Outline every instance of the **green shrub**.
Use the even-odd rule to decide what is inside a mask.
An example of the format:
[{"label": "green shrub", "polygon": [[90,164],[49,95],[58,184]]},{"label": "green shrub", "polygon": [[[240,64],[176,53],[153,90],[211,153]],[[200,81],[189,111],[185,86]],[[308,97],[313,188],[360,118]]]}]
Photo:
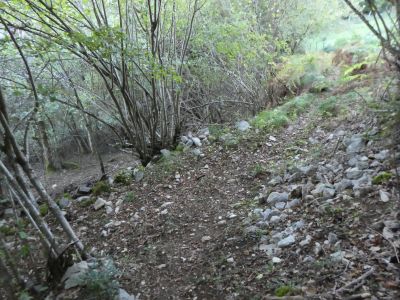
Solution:
[{"label": "green shrub", "polygon": [[157,169],[159,173],[159,175],[168,175],[176,171],[182,164],[182,157],[177,153],[171,153],[171,154],[168,158],[163,156],[160,159],[157,163]]},{"label": "green shrub", "polygon": [[228,148],[237,148],[239,144],[239,139],[235,137],[231,137],[233,138],[226,139],[223,143],[224,146]]},{"label": "green shrub", "polygon": [[299,114],[304,112],[310,107],[313,102],[315,98],[312,94],[305,94],[294,98],[288,101],[284,104],[274,109],[270,110],[266,110],[259,113],[256,117],[251,120],[251,124],[255,127],[260,129],[268,127],[269,128],[278,128],[283,127],[287,125],[291,119],[295,119]]},{"label": "green shrub", "polygon": [[127,192],[124,198],[124,202],[132,202],[136,200],[136,196],[134,192],[130,191],[131,192]]},{"label": "green shrub", "polygon": [[229,132],[228,128],[224,127],[221,125],[217,124],[213,124],[208,127],[209,128],[209,132],[210,134],[209,139],[211,136],[211,140],[216,139],[214,140],[219,140],[220,137]]},{"label": "green shrub", "polygon": [[122,170],[115,175],[114,182],[120,184],[124,185],[128,185],[132,180],[132,174],[130,172],[123,170]]},{"label": "green shrub", "polygon": [[97,196],[103,194],[103,193],[107,193],[111,192],[111,188],[107,182],[103,181],[99,181],[94,185],[92,189],[93,195]]},{"label": "green shrub", "polygon": [[372,183],[376,185],[378,185],[384,183],[388,181],[393,177],[392,173],[386,172],[382,172],[373,178]]},{"label": "green shrub", "polygon": [[309,94],[305,94],[300,96],[299,96],[292,99],[281,106],[281,110],[286,112],[286,114],[290,119],[294,119],[301,113],[305,112],[311,105],[315,97],[313,95]]},{"label": "green shrub", "polygon": [[111,260],[109,260],[90,268],[88,272],[83,275],[80,279],[85,287],[82,292],[81,299],[105,300],[114,299],[118,293],[119,289],[118,283],[116,277],[118,274],[117,270]]},{"label": "green shrub", "polygon": [[330,97],[319,105],[318,109],[320,113],[324,116],[332,117],[333,116],[337,116],[339,112],[340,108],[335,97]]},{"label": "green shrub", "polygon": [[326,77],[321,76],[320,78],[311,85],[310,92],[313,93],[321,93],[329,90],[330,85],[328,81],[324,78]]},{"label": "green shrub", "polygon": [[263,111],[256,116],[251,122],[254,127],[259,128],[261,129],[266,127],[273,128],[279,128],[285,126],[289,123],[289,119],[286,114],[286,113],[279,109],[273,109],[275,110],[271,110]]},{"label": "green shrub", "polygon": [[4,225],[0,227],[0,232],[6,236],[10,236],[15,234],[17,231],[17,229],[16,228],[11,226]]}]

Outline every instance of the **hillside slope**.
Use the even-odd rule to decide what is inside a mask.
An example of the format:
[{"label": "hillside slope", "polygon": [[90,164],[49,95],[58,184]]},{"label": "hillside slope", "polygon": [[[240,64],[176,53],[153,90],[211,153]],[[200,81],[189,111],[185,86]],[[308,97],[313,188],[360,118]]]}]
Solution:
[{"label": "hillside slope", "polygon": [[[167,153],[156,163],[150,164],[144,171],[144,177],[140,182],[114,185],[110,193],[102,194],[98,210],[74,200],[69,210],[72,224],[93,254],[112,257],[121,272],[119,280],[127,291],[143,299],[271,299],[282,295],[290,299],[395,299],[400,297],[399,265],[400,230],[399,197],[399,171],[400,149],[393,122],[392,108],[382,93],[382,74],[371,74],[366,80],[348,83],[324,94],[299,96],[283,106],[292,121],[281,127],[259,129],[255,127],[242,131],[235,128],[210,128],[211,134],[203,131],[202,147]],[[304,104],[304,96],[311,100]]]}]

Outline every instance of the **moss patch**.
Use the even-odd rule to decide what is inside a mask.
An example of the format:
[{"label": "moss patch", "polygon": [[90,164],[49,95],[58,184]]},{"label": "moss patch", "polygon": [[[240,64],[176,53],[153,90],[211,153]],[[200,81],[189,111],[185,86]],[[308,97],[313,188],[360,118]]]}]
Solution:
[{"label": "moss patch", "polygon": [[97,199],[93,198],[89,198],[85,200],[84,200],[80,202],[79,201],[79,206],[82,207],[88,207],[95,203],[95,200]]},{"label": "moss patch", "polygon": [[394,175],[388,172],[382,172],[373,178],[372,183],[376,185],[378,185],[386,182],[390,180],[393,176]]},{"label": "moss patch", "polygon": [[292,286],[287,285],[283,285],[274,290],[276,291],[273,293],[278,297],[283,297],[292,293],[293,293],[294,289]]},{"label": "moss patch", "polygon": [[48,214],[49,208],[47,204],[45,202],[43,205],[42,203],[39,207],[39,211],[41,216],[44,216]]}]

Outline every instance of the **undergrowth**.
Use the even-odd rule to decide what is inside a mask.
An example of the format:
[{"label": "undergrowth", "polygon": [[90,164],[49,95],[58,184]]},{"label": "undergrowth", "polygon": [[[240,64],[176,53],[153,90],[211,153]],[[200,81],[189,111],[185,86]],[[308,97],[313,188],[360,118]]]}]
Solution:
[{"label": "undergrowth", "polygon": [[290,121],[295,119],[300,114],[306,111],[311,105],[315,98],[312,94],[305,94],[294,98],[283,105],[271,110],[266,110],[259,113],[251,122],[252,126],[261,129],[268,127],[273,129],[283,127],[287,125]]}]

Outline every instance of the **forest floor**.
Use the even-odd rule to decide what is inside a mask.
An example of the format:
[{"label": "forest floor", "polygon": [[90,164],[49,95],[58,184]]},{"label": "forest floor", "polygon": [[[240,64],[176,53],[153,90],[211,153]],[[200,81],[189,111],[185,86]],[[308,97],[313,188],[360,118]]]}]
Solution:
[{"label": "forest floor", "polygon": [[[203,142],[201,157],[191,152],[174,152],[168,157],[146,167],[144,177],[140,182],[113,185],[111,192],[100,195],[108,204],[95,211],[92,205],[83,208],[78,201],[73,201],[67,211],[73,225],[82,241],[94,255],[111,257],[120,271],[119,280],[123,288],[140,299],[272,299],[281,296],[291,299],[400,299],[400,287],[399,274],[400,224],[397,165],[399,158],[398,140],[389,134],[387,118],[390,113],[384,98],[377,95],[381,82],[377,79],[382,73],[359,82],[347,84],[316,96],[315,102],[286,126],[280,128],[258,130],[254,128],[241,132],[233,128],[227,129],[236,141],[228,144],[220,133],[215,133],[213,142]],[[328,109],[323,105],[330,98]]]},{"label": "forest floor", "polygon": [[[34,168],[50,195],[53,196],[61,195],[65,192],[70,192],[76,188],[77,186],[89,184],[91,185],[101,178],[101,170],[99,161],[96,155],[92,154],[77,154],[71,156],[70,160],[67,161],[71,167],[63,170],[61,172],[56,171],[45,173],[41,164],[35,164]],[[140,163],[138,159],[135,159],[132,153],[115,150],[102,154],[102,160],[103,160],[107,175],[114,176],[119,170],[128,168],[129,167],[134,167]]]}]

